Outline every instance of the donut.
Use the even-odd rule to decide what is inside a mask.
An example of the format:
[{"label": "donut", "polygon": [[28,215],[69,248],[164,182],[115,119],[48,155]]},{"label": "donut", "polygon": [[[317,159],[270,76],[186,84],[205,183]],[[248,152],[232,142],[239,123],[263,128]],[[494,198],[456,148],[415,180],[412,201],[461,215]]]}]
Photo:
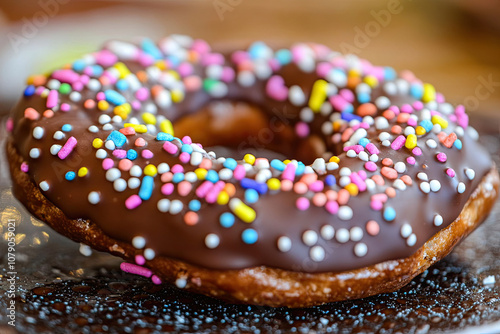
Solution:
[{"label": "donut", "polygon": [[478,141],[479,133],[471,126],[463,105],[454,106],[430,84],[417,79],[410,71],[398,72],[387,66],[376,66],[356,56],[339,54],[320,44],[298,43],[288,48],[274,49],[262,42],[254,42],[245,49],[216,52],[206,41],[174,34],[156,43],[147,38],[136,42],[109,41],[98,51],[84,56],[48,74],[28,78],[26,87],[8,122],[7,153],[15,196],[37,217],[63,235],[95,249],[123,257],[122,270],[147,277],[155,283],[165,283],[232,302],[271,306],[304,307],[395,291],[449,253],[456,244],[476,228],[488,215],[498,194],[499,178],[494,162]]}]

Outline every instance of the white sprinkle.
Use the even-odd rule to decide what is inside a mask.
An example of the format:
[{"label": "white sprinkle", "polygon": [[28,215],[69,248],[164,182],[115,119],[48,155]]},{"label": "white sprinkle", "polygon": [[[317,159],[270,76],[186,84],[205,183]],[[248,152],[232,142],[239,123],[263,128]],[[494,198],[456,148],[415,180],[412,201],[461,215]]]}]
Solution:
[{"label": "white sprinkle", "polygon": [[[227,168],[224,168],[220,170],[218,174],[219,174],[219,178],[222,180],[227,180],[231,179],[233,175],[233,171],[232,170]],[[259,180],[258,182],[260,182]]]},{"label": "white sprinkle", "polygon": [[468,135],[472,138],[472,139],[477,141],[479,138],[479,134],[476,129],[470,126],[468,126],[466,130]]},{"label": "white sprinkle", "polygon": [[496,283],[496,281],[495,276],[491,275],[483,279],[483,285],[492,285]]},{"label": "white sprinkle", "polygon": [[111,168],[106,171],[106,179],[111,182],[112,182],[121,177],[121,171],[117,168]]},{"label": "white sprinkle", "polygon": [[55,144],[50,147],[50,153],[53,155],[57,155],[60,150],[63,147],[60,145]]},{"label": "white sprinkle", "polygon": [[420,185],[420,189],[425,193],[429,193],[430,191],[430,184],[427,182],[422,182]]},{"label": "white sprinkle", "polygon": [[209,249],[213,249],[217,247],[219,245],[220,241],[219,237],[215,234],[211,233],[205,237],[205,244]]},{"label": "white sprinkle", "polygon": [[66,137],[65,136],[64,132],[58,130],[54,133],[53,138],[56,140],[61,140]]},{"label": "white sprinkle", "polygon": [[349,176],[343,176],[341,177],[340,177],[339,181],[339,185],[342,187],[344,187],[351,183],[351,180]]},{"label": "white sprinkle", "polygon": [[367,253],[367,245],[364,243],[357,243],[354,248],[354,252],[356,256],[361,257],[365,256]]},{"label": "white sprinkle", "polygon": [[463,137],[465,133],[463,128],[459,126],[458,125],[455,129],[455,133],[457,134],[457,137]]},{"label": "white sprinkle", "polygon": [[435,226],[439,226],[442,225],[443,221],[443,217],[441,215],[437,214],[434,217],[434,218],[433,222]]},{"label": "white sprinkle", "polygon": [[45,181],[43,181],[39,183],[39,187],[44,191],[48,191],[50,187],[49,188],[49,184]]},{"label": "white sprinkle", "polygon": [[59,89],[61,84],[60,81],[59,81],[55,79],[52,79],[47,82],[47,87],[51,89],[52,90],[57,90]]},{"label": "white sprinkle", "polygon": [[191,154],[190,164],[193,166],[197,166],[200,165],[203,159],[203,157],[202,153],[195,151],[194,150]]},{"label": "white sprinkle", "polygon": [[350,229],[350,239],[353,241],[360,241],[363,237],[363,230],[359,227],[355,226]]},{"label": "white sprinkle", "polygon": [[[89,132],[93,133],[97,133],[99,130],[97,126],[93,125],[89,127],[88,130]],[[54,138],[56,139],[55,136]],[[60,132],[59,130],[58,132]]]},{"label": "white sprinkle", "polygon": [[95,154],[96,158],[101,159],[105,159],[107,156],[107,152],[103,149],[98,149]]},{"label": "white sprinkle", "polygon": [[[327,116],[331,114],[333,110],[333,106],[328,102],[326,102],[322,104],[320,108],[320,114],[323,116]],[[327,89],[327,93],[330,94],[332,90],[333,85],[328,85]],[[337,93],[335,92],[328,96],[334,95]]]},{"label": "white sprinkle", "polygon": [[322,133],[325,135],[329,135],[333,133],[333,127],[331,122],[327,121],[322,124]]},{"label": "white sprinkle", "polygon": [[423,172],[419,172],[417,175],[417,178],[423,181],[428,181],[428,176],[427,174]]},{"label": "white sprinkle", "polygon": [[434,124],[433,129],[432,127],[432,132],[436,134],[440,133],[442,130],[442,128],[440,124]]},{"label": "white sprinkle", "polygon": [[129,172],[131,176],[138,177],[140,177],[142,174],[142,168],[140,166],[136,165],[132,166]]},{"label": "white sprinkle", "polygon": [[393,182],[393,187],[397,189],[403,191],[407,189],[406,184],[400,179],[398,179]]},{"label": "white sprinkle", "polygon": [[150,248],[146,248],[144,251],[144,258],[148,260],[151,260],[155,258],[155,254],[156,255],[154,250]]},{"label": "white sprinkle", "polygon": [[328,162],[326,165],[326,169],[329,171],[335,170],[339,168],[339,165],[335,162]]},{"label": "white sprinkle", "polygon": [[115,145],[113,141],[109,140],[105,142],[105,146],[108,150],[112,150],[111,151],[115,149]]},{"label": "white sprinkle", "polygon": [[376,183],[371,179],[366,179],[365,182],[368,191],[374,191],[376,187]]},{"label": "white sprinkle", "polygon": [[464,193],[466,189],[466,185],[462,182],[460,182],[457,187],[458,194],[459,193],[461,194]]},{"label": "white sprinkle", "polygon": [[308,246],[312,246],[317,243],[318,240],[318,236],[316,232],[312,230],[306,230],[302,235],[302,241]]},{"label": "white sprinkle", "polygon": [[172,200],[170,204],[170,207],[169,212],[174,215],[179,213],[182,211],[183,207],[183,203],[179,200]]},{"label": "white sprinkle", "polygon": [[406,223],[401,226],[400,233],[403,238],[405,238],[409,237],[412,233],[412,227],[407,223]]},{"label": "white sprinkle", "polygon": [[320,233],[322,238],[326,240],[330,240],[334,237],[335,233],[335,229],[330,225],[325,225],[321,227]]},{"label": "white sprinkle", "polygon": [[141,249],[145,247],[146,243],[146,239],[140,236],[137,236],[132,239],[132,245],[137,249]]},{"label": "white sprinkle", "polygon": [[110,122],[111,121],[111,117],[110,116],[106,114],[101,114],[103,115],[99,116],[98,122],[102,125]]},{"label": "white sprinkle", "polygon": [[113,182],[113,186],[115,190],[115,191],[120,192],[124,191],[127,187],[127,183],[124,179],[120,178],[118,178]]},{"label": "white sprinkle", "polygon": [[43,127],[38,126],[34,128],[32,133],[34,138],[37,139],[41,139],[43,136],[45,131]]},{"label": "white sprinkle", "polygon": [[364,152],[366,151],[362,151],[358,154],[358,158],[363,161],[368,161],[369,159],[368,153]]},{"label": "white sprinkle", "polygon": [[388,147],[392,144],[391,143],[389,140],[386,140],[382,141],[382,146],[387,147]]},{"label": "white sprinkle", "polygon": [[90,203],[95,205],[96,204],[100,202],[100,193],[96,191],[93,191],[88,194],[88,200]]},{"label": "white sprinkle", "polygon": [[138,178],[133,177],[128,180],[128,187],[131,189],[135,189],[139,187],[141,182],[140,181]]},{"label": "white sprinkle", "polygon": [[304,93],[302,89],[298,86],[294,85],[289,88],[289,99],[291,103],[295,106],[300,106],[304,104],[306,102],[306,98]]},{"label": "white sprinkle", "polygon": [[426,142],[426,145],[430,148],[436,148],[437,146],[437,145],[436,141],[432,139],[428,139]]},{"label": "white sprinkle", "polygon": [[312,165],[312,167],[317,173],[321,175],[325,173],[326,171],[326,163],[324,159],[322,158],[318,158],[316,159],[315,159]]},{"label": "white sprinkle", "polygon": [[374,120],[372,116],[365,116],[362,121],[362,122],[366,123],[370,125],[373,125],[374,124]]},{"label": "white sprinkle", "polygon": [[386,96],[379,96],[375,101],[375,105],[376,105],[378,109],[382,109],[382,110],[387,108],[390,106],[391,102]]},{"label": "white sprinkle", "polygon": [[312,260],[316,262],[320,262],[324,260],[325,256],[325,252],[322,246],[315,246],[311,248],[309,253]]},{"label": "white sprinkle", "polygon": [[364,83],[361,83],[356,86],[355,90],[357,94],[362,93],[366,93],[370,94],[372,90],[370,86],[368,84]]},{"label": "white sprinkle", "polygon": [[80,243],[79,252],[83,255],[88,257],[88,256],[92,255],[92,249],[88,246],[84,244]]},{"label": "white sprinkle", "polygon": [[291,239],[285,236],[283,236],[278,239],[277,244],[278,249],[282,252],[288,252],[291,248],[292,244]]},{"label": "white sprinkle", "polygon": [[238,73],[237,80],[240,85],[244,87],[249,87],[253,85],[255,81],[255,77],[252,72],[245,70]]},{"label": "white sprinkle", "polygon": [[430,183],[430,190],[434,192],[438,192],[441,188],[441,183],[437,180],[431,180]]},{"label": "white sprinkle", "polygon": [[378,162],[379,158],[380,157],[376,154],[372,154],[371,156],[370,154],[370,161],[374,162]]},{"label": "white sprinkle", "polygon": [[36,159],[40,157],[40,149],[36,148],[32,148],[29,153],[29,154],[31,158]]},{"label": "white sprinkle", "polygon": [[394,169],[399,173],[404,173],[406,170],[406,166],[404,162],[398,161],[400,162],[398,162],[394,165]]},{"label": "white sprinkle", "polygon": [[157,202],[157,209],[161,212],[168,212],[168,211],[170,207],[170,200],[168,199],[162,199]]},{"label": "white sprinkle", "polygon": [[305,122],[308,123],[310,123],[314,118],[314,113],[310,108],[306,107],[304,107],[300,112],[300,119]]},{"label": "white sprinkle", "polygon": [[411,126],[407,126],[404,131],[404,135],[407,136],[411,134],[415,134],[415,128]]},{"label": "white sprinkle", "polygon": [[344,167],[340,169],[339,174],[341,176],[350,176],[352,172],[350,168],[346,167]]},{"label": "white sprinkle", "polygon": [[386,82],[383,87],[385,93],[389,95],[396,95],[397,93],[397,87],[395,83],[393,82]]},{"label": "white sprinkle", "polygon": [[475,177],[475,171],[473,169],[467,168],[466,170],[465,168],[465,173],[467,177],[469,180],[473,180]]},{"label": "white sprinkle", "polygon": [[384,117],[376,117],[375,120],[375,128],[378,130],[385,129],[389,127],[389,123],[387,119]]},{"label": "white sprinkle", "polygon": [[348,241],[349,241],[350,235],[350,234],[348,230],[344,228],[340,228],[335,234],[336,240],[340,243],[344,243]]},{"label": "white sprinkle", "polygon": [[157,166],[157,170],[159,174],[162,174],[170,171],[170,168],[168,164],[166,163],[161,163]]},{"label": "white sprinkle", "polygon": [[411,234],[406,241],[407,245],[410,247],[414,246],[416,244],[417,238],[415,234]]},{"label": "white sprinkle", "polygon": [[403,79],[397,79],[396,81],[396,85],[399,93],[403,95],[405,95],[409,92],[410,86],[409,82]]},{"label": "white sprinkle", "polygon": [[175,286],[176,284],[177,288],[182,289],[186,287],[187,283],[187,282],[186,278],[177,278],[175,282]]},{"label": "white sprinkle", "polygon": [[198,180],[197,176],[195,172],[187,172],[185,175],[185,180],[192,183],[196,182]]},{"label": "white sprinkle", "polygon": [[304,170],[304,174],[313,174],[315,173],[314,169],[310,166],[305,166]]},{"label": "white sprinkle", "polygon": [[88,89],[92,91],[96,91],[100,90],[101,86],[100,82],[96,79],[90,79],[86,86],[87,86]]},{"label": "white sprinkle", "polygon": [[110,131],[114,129],[113,125],[110,123],[106,123],[108,124],[104,124],[102,128],[102,129],[106,131]]},{"label": "white sprinkle", "polygon": [[79,102],[80,101],[82,96],[81,95],[79,92],[75,91],[71,92],[73,93],[70,93],[69,97],[71,101],[75,102]]}]

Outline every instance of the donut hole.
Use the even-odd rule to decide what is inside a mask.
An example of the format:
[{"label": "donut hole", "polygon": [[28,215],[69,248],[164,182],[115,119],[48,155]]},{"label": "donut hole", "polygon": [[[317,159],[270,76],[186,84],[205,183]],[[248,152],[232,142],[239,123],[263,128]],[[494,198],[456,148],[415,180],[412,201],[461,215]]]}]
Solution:
[{"label": "donut hole", "polygon": [[190,136],[194,142],[201,143],[207,151],[213,151],[219,156],[229,157],[239,160],[249,153],[259,157],[271,159],[296,159],[308,164],[312,163],[315,159],[324,155],[327,150],[323,139],[313,134],[301,139],[295,133],[293,121],[279,115],[269,115],[260,108],[247,102],[221,101],[214,101],[196,112],[185,116],[174,122],[174,131],[176,136],[181,138],[186,135]]}]

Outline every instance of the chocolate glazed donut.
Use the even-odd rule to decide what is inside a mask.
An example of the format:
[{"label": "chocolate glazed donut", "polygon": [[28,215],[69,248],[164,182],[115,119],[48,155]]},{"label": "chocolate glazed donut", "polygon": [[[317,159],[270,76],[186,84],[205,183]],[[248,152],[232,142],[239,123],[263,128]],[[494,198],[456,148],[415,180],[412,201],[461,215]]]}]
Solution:
[{"label": "chocolate glazed donut", "polygon": [[[174,35],[156,44],[146,38],[137,44],[110,41],[101,49],[47,75],[31,77],[7,127],[10,132],[7,148],[15,194],[31,212],[59,232],[79,242],[124,257],[123,270],[152,278],[155,283],[170,282],[177,286],[232,301],[273,306],[300,307],[394,291],[451,251],[452,247],[484,220],[498,193],[498,173],[486,150],[477,143],[478,134],[470,125],[463,106],[452,106],[432,85],[419,80],[407,71],[398,75],[393,68],[376,66],[353,55],[341,55],[319,44],[297,44],[288,49],[273,50],[260,41],[227,56],[212,50],[205,41]],[[202,147],[221,146],[232,148],[230,156],[220,156]],[[286,158],[268,158],[271,151]]]}]

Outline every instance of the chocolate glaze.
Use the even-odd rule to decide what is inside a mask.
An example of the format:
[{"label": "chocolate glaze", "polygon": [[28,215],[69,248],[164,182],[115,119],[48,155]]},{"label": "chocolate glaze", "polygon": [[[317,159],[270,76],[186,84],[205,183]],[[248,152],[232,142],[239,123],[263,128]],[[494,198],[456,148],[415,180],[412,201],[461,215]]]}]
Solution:
[{"label": "chocolate glaze", "polygon": [[[370,209],[371,192],[367,191],[350,198],[348,205],[353,209],[353,218],[345,222],[321,207],[312,206],[303,212],[294,207],[299,194],[283,191],[261,195],[259,202],[251,205],[257,213],[257,219],[249,225],[239,220],[229,229],[219,225],[219,216],[230,209],[225,205],[202,203],[199,223],[193,226],[186,225],[183,219],[187,203],[197,196],[192,192],[182,197],[176,191],[168,198],[181,200],[185,205],[182,214],[159,213],[155,204],[165,196],[160,193],[161,181],[156,177],[152,197],[133,210],[126,209],[124,203],[129,196],[137,193],[137,189],[127,189],[121,193],[114,190],[112,182],[106,181],[101,159],[96,159],[92,141],[96,136],[104,140],[111,131],[100,130],[94,134],[87,130],[90,125],[98,125],[98,117],[103,113],[96,108],[87,111],[83,107],[83,100],[95,98],[95,93],[86,88],[82,92],[81,102],[73,102],[65,95],[60,94],[60,102],[72,105],[69,112],[56,111],[52,118],[43,117],[35,121],[24,118],[24,109],[31,107],[40,112],[45,110],[46,99],[36,95],[22,98],[12,112],[14,127],[12,134],[18,151],[29,165],[29,175],[35,184],[46,180],[51,188],[43,194],[69,217],[87,219],[98,226],[111,237],[130,242],[136,235],[146,238],[146,247],[154,250],[157,255],[167,256],[207,268],[222,269],[236,269],[262,265],[289,270],[311,272],[337,272],[360,268],[387,260],[403,258],[412,254],[435,233],[450,224],[459,214],[468,198],[492,165],[492,161],[484,149],[465,130],[461,140],[464,147],[460,150],[443,146],[434,132],[419,136],[418,142],[422,152],[413,166],[406,164],[408,174],[414,182],[404,191],[396,190],[397,196],[386,203],[398,213],[394,221],[388,223],[382,216],[382,212]],[[266,80],[258,80],[250,87],[243,87],[234,81],[228,84],[228,94],[222,99],[232,101],[244,101],[256,106],[270,119],[274,116],[293,127],[299,121],[300,108],[287,101],[275,101],[266,94]],[[302,243],[302,233],[307,230],[319,231],[324,224],[331,224],[336,230],[358,226],[365,232],[362,241],[368,248],[367,256],[357,257],[353,250],[356,242],[351,241],[341,244],[334,239],[327,241],[320,237],[317,244],[325,248],[326,256],[322,262],[314,262],[309,256],[310,247]],[[173,122],[184,116],[195,113],[215,99],[201,90],[188,94],[182,102],[160,111]],[[310,125],[310,131],[324,140],[327,150],[340,156],[340,167],[348,167],[353,171],[364,170],[364,162],[356,158],[347,158],[342,150],[342,143],[333,143],[331,137],[321,133],[321,126],[328,117],[318,114]],[[137,134],[129,137],[123,149],[134,148],[133,143],[138,136],[146,139],[148,149],[154,153],[153,159],[145,159],[139,155],[134,164],[141,166],[166,162],[171,166],[181,161],[162,150],[163,142],[156,141],[151,134]],[[320,78],[315,72],[305,73],[293,63],[284,66],[274,74],[283,76],[286,86],[299,85],[308,97],[315,81]],[[394,162],[403,161],[412,154],[404,147],[397,151],[381,145],[378,135],[381,131],[371,127],[367,136],[380,150],[378,165],[380,170],[382,158],[391,158]],[[48,152],[55,142],[62,145],[69,136],[74,136],[79,142],[68,159],[62,160]],[[416,176],[420,172],[425,172],[430,179],[438,179],[442,190],[425,194],[419,188],[420,183]],[[241,233],[250,226],[259,233],[259,240],[252,246],[241,242]],[[400,233],[401,225],[409,223],[418,240],[410,247]],[[89,175],[69,182],[63,178],[68,170],[76,171],[83,166],[89,168]],[[280,252],[275,243],[280,236],[288,236],[293,243],[289,252]],[[74,127],[61,142],[52,138],[53,133],[69,122]],[[208,233],[216,233],[220,238],[220,245],[214,249],[207,249],[204,240]],[[365,230],[365,224],[370,220],[378,221],[380,228],[379,235],[369,236]],[[399,106],[414,100],[410,95],[391,97],[391,104]],[[97,205],[89,204],[87,197],[91,191],[100,191],[101,200]],[[44,127],[45,133],[42,139],[33,139],[32,132],[36,126]],[[231,179],[236,188],[235,197],[243,198],[244,191],[236,180]],[[41,157],[30,159],[29,152],[33,147],[41,149]],[[443,223],[440,227],[433,226],[433,217],[437,213],[443,217]],[[445,152],[448,158],[446,163],[438,162],[435,157],[437,152]],[[463,174],[466,168],[474,169],[476,177],[471,181]],[[426,139],[434,139],[439,144],[435,150],[425,145]],[[459,182],[465,183],[467,189],[460,195],[456,190]],[[288,144],[294,147],[304,141],[294,136]],[[141,67],[136,63],[128,60],[127,65],[134,72]],[[450,166],[458,175],[453,178],[447,176],[445,171]],[[381,193],[393,182],[386,180],[386,184],[375,189]],[[195,66],[196,73],[203,77],[205,72],[201,66]],[[374,89],[372,98],[382,94],[382,89]],[[183,164],[186,172],[197,168],[187,164]],[[280,152],[294,152],[293,148],[285,147]],[[194,139],[202,129],[192,129]],[[227,57],[226,65],[238,68]],[[338,169],[328,173],[340,178]],[[129,101],[132,97],[132,93],[122,93]],[[121,129],[121,123],[114,123],[114,129]],[[126,179],[128,173],[122,171],[122,177]],[[155,82],[149,82],[144,86],[151,87]],[[457,125],[450,123],[449,131]],[[389,124],[398,124],[394,118]],[[368,178],[375,174],[367,171]],[[228,146],[237,147],[238,142]],[[355,111],[359,104],[354,102]]]}]

